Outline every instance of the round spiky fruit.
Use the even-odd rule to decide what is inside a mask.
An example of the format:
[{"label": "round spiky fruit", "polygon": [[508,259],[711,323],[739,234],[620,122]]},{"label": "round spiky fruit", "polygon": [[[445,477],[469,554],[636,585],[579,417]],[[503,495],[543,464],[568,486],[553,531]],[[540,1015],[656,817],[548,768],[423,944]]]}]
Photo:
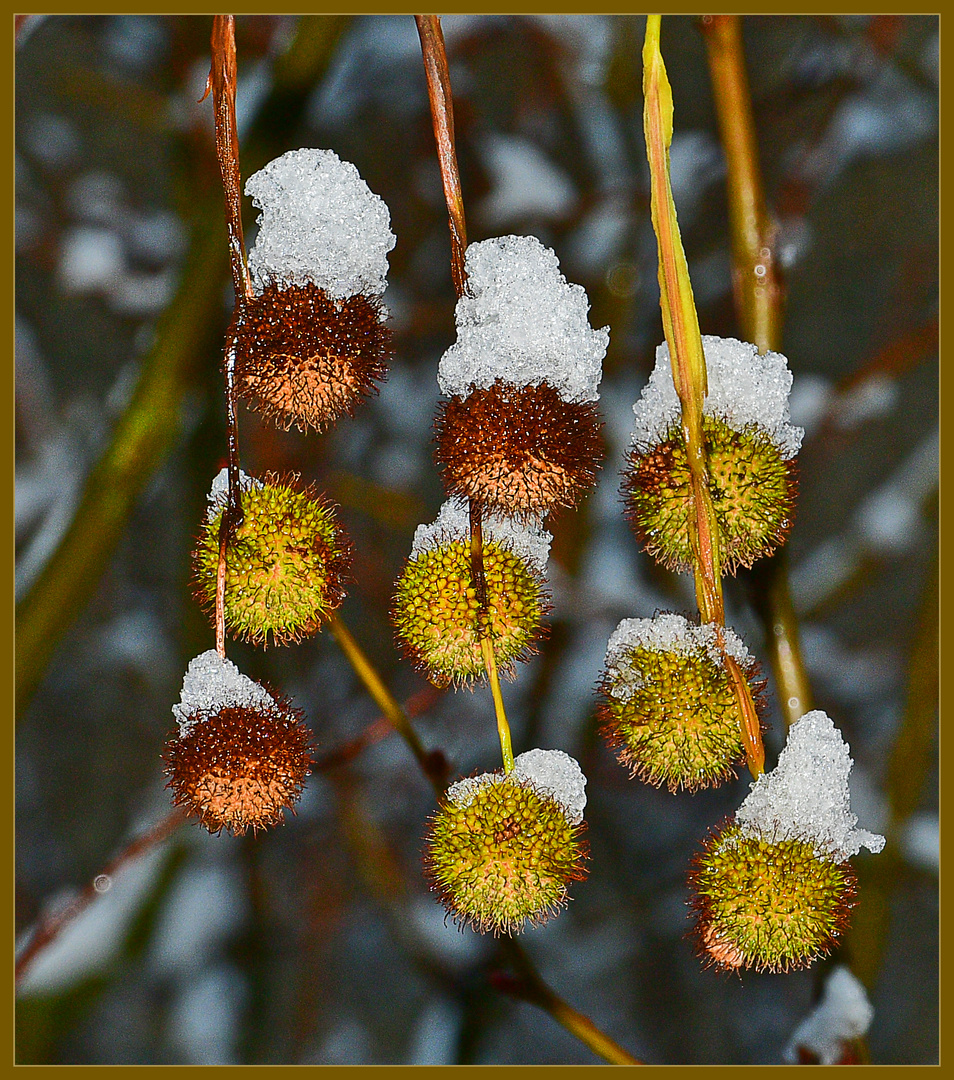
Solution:
[{"label": "round spiky fruit", "polygon": [[441,404],[435,424],[436,458],[447,493],[472,500],[482,511],[524,521],[541,518],[559,508],[573,506],[593,483],[601,454],[599,413],[595,403],[567,401],[545,381],[535,386],[517,386],[497,378],[490,388],[472,390],[466,397],[454,396]]},{"label": "round spiky fruit", "polygon": [[[733,574],[738,566],[749,567],[758,559],[768,555],[783,542],[792,524],[797,486],[795,458],[786,459],[776,442],[755,424],[736,431],[717,416],[705,415],[703,421],[712,501],[719,530],[723,570]],[[645,550],[670,570],[687,573],[694,566],[688,525],[691,506],[690,476],[684,440],[679,423],[673,423],[662,442],[634,447],[629,451],[622,481],[626,515]]]},{"label": "round spiky fruit", "polygon": [[438,687],[480,677],[485,671],[480,639],[488,631],[498,669],[511,674],[515,662],[525,660],[535,653],[535,643],[544,635],[543,619],[551,610],[542,575],[528,561],[493,539],[482,546],[487,607],[481,615],[476,589],[472,583],[470,543],[464,540],[445,540],[410,557],[398,581],[391,617],[398,637],[411,660]]},{"label": "round spiky fruit", "polygon": [[425,871],[443,905],[458,922],[472,925],[477,931],[513,935],[529,924],[544,924],[567,900],[569,882],[584,880],[587,854],[582,821],[572,823],[565,807],[531,782],[497,772],[453,785],[431,818],[425,842]]},{"label": "round spiky fruit", "polygon": [[830,951],[843,931],[855,902],[856,880],[849,863],[818,852],[810,841],[792,838],[772,840],[747,832],[732,820],[709,836],[703,851],[695,857],[690,875],[691,905],[697,917],[694,934],[706,964],[728,970],[753,969],[759,971],[782,972],[807,966]]},{"label": "round spiky fruit", "polygon": [[390,347],[390,330],[383,324],[381,300],[359,294],[339,300],[313,284],[289,284],[282,286],[272,283],[245,304],[236,342],[236,385],[240,395],[279,427],[322,430],[343,414],[351,415],[362,398],[378,391],[376,383],[386,378]]},{"label": "round spiky fruit", "polygon": [[623,620],[611,639],[599,690],[602,699],[597,709],[602,735],[634,777],[658,787],[665,783],[671,792],[717,786],[736,776],[736,766],[746,760],[739,709],[723,655],[723,647],[736,661],[749,682],[757,706],[761,704],[762,681],[757,679],[758,665],[732,630],[708,624],[697,626],[676,614],[661,614],[650,620]]},{"label": "round spiky fruit", "polygon": [[284,812],[298,801],[311,765],[310,734],[300,712],[280,697],[272,697],[271,704],[233,705],[192,713],[180,726],[180,733],[168,742],[163,755],[175,804],[182,806],[213,834],[225,829],[237,836],[282,822]]},{"label": "round spiky fruit", "polygon": [[[310,486],[299,489],[297,477],[279,478],[270,474],[264,482],[250,481],[243,484],[241,494],[243,518],[226,548],[225,621],[229,633],[247,642],[285,644],[316,633],[320,625],[342,602],[351,564],[351,547],[338,523],[332,506]],[[214,618],[219,546],[219,531],[225,507],[224,493],[212,498],[193,557],[196,595],[207,612]]]}]

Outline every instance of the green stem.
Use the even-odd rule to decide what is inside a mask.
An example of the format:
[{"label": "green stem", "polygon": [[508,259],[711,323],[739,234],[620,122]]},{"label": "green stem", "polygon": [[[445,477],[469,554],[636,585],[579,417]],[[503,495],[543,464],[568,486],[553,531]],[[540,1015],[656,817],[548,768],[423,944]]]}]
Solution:
[{"label": "green stem", "polygon": [[492,645],[489,635],[485,633],[481,640],[481,648],[494,702],[498,734],[500,740],[503,763],[505,772],[510,774],[514,769],[514,759],[511,740],[511,735],[502,697],[500,683]]},{"label": "green stem", "polygon": [[353,669],[389,721],[408,746],[439,796],[443,794],[445,786],[443,777],[439,776],[433,759],[423,747],[404,710],[386,686],[377,671],[337,613],[332,613],[329,618],[329,627]]}]

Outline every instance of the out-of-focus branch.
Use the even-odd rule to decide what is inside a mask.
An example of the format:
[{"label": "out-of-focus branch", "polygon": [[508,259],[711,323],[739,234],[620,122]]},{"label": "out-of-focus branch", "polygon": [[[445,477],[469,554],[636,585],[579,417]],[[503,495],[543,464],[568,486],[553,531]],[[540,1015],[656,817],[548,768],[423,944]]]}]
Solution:
[{"label": "out-of-focus branch", "polygon": [[[780,350],[783,315],[783,289],[777,256],[776,227],[766,209],[739,17],[734,15],[707,15],[701,19],[706,41],[717,116],[726,161],[735,304],[743,335],[762,352]],[[785,551],[760,562],[753,574],[766,630],[766,648],[770,655],[781,709],[788,726],[813,707],[811,688],[801,655],[798,628],[790,593]]]},{"label": "out-of-focus branch", "polygon": [[188,383],[197,345],[212,327],[218,315],[225,258],[221,240],[222,218],[218,200],[207,200],[196,216],[190,253],[174,300],[157,324],[155,343],[143,359],[140,377],[129,405],[117,425],[111,443],[90,474],[71,525],[16,612],[16,710],[19,717],[30,700],[59,641],[91,595],[124,530],[136,502],[179,435],[182,398]]},{"label": "out-of-focus branch", "polygon": [[588,1017],[576,1010],[551,990],[542,980],[518,943],[512,939],[505,939],[502,945],[504,954],[509,957],[514,972],[513,976],[500,975],[493,980],[499,989],[539,1007],[550,1014],[556,1021],[585,1045],[596,1055],[612,1065],[640,1065],[645,1063],[632,1055],[611,1038],[597,1028]]},{"label": "out-of-focus branch", "polygon": [[186,814],[181,808],[177,807],[145,833],[132,841],[123,851],[104,867],[103,871],[87,884],[69,905],[52,917],[41,922],[35,930],[28,944],[15,961],[15,982],[19,984],[39,954],[52,944],[66,926],[77,918],[104,890],[101,883],[113,877],[130,863],[141,857],[163,842],[177,830],[186,820]]}]

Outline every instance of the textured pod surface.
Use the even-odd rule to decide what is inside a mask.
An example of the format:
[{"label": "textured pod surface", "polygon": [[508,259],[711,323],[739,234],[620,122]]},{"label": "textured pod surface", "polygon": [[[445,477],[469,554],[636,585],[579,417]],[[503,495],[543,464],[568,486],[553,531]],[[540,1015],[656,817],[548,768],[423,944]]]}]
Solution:
[{"label": "textured pod surface", "polygon": [[282,822],[284,813],[298,801],[311,766],[310,733],[300,712],[281,699],[274,699],[274,706],[253,708],[229,706],[190,718],[191,723],[165,746],[164,759],[175,804],[182,806],[213,834],[225,829],[237,836]]},{"label": "textured pod surface", "polygon": [[[600,686],[601,701],[598,711],[601,732],[633,777],[657,786],[666,784],[671,792],[713,787],[735,777],[738,767],[745,759],[739,710],[733,686],[722,660],[701,644],[674,650],[639,644],[626,650],[604,671]],[[764,683],[757,679],[758,665],[751,660],[741,665],[758,706]]]},{"label": "textured pod surface", "polygon": [[425,845],[425,872],[446,909],[457,920],[483,932],[514,934],[529,924],[543,924],[566,902],[569,882],[585,878],[586,845],[582,838],[583,826],[571,824],[564,809],[555,800],[536,791],[532,785],[497,774],[473,789],[470,801],[455,802],[444,798],[430,821]]},{"label": "textured pod surface", "polygon": [[[246,487],[242,492],[243,519],[226,548],[225,618],[228,631],[240,639],[256,643],[287,644],[315,633],[324,619],[340,605],[345,595],[344,585],[351,568],[351,549],[331,505],[309,487],[299,491],[293,481],[268,477],[263,485]],[[208,512],[193,557],[196,594],[206,611],[214,618],[216,581],[219,552],[219,529],[224,511],[222,503],[213,503]]]},{"label": "textured pod surface", "polygon": [[706,963],[730,970],[752,968],[758,971],[780,972],[806,967],[831,950],[843,931],[855,902],[856,878],[848,862],[819,855],[809,841],[794,839],[774,841],[747,834],[732,822],[709,837],[703,851],[695,857],[690,875],[691,905],[697,917],[695,936]]},{"label": "textured pod surface", "polygon": [[385,379],[390,355],[390,331],[381,321],[381,301],[360,294],[336,300],[315,285],[267,285],[261,294],[248,301],[238,333],[236,347],[236,386],[241,396],[280,428],[323,429],[344,414],[352,415],[362,398],[377,392],[377,383]]},{"label": "textured pod surface", "polygon": [[544,632],[543,620],[549,611],[549,602],[541,575],[523,559],[498,543],[486,543],[483,553],[488,608],[481,617],[476,591],[472,584],[469,542],[450,541],[423,551],[409,560],[397,583],[392,618],[398,637],[412,660],[438,686],[479,677],[485,672],[480,640],[487,628],[498,667],[506,672],[517,661],[528,659],[535,651],[535,644]]},{"label": "textured pod surface", "polygon": [[598,407],[592,402],[567,402],[547,383],[519,387],[498,379],[490,388],[473,390],[465,397],[454,396],[441,404],[435,424],[436,458],[447,493],[473,500],[484,511],[523,520],[541,518],[559,508],[572,507],[593,484],[602,453]]},{"label": "textured pod surface", "polygon": [[[784,540],[792,525],[797,488],[795,459],[786,460],[774,441],[755,425],[737,431],[715,416],[703,417],[712,500],[720,535],[722,566],[727,573],[734,573],[738,566],[749,567],[758,559],[771,554]],[[646,552],[674,572],[688,572],[694,566],[688,527],[691,508],[690,475],[681,429],[675,423],[661,443],[630,449],[622,485],[626,515]]]}]

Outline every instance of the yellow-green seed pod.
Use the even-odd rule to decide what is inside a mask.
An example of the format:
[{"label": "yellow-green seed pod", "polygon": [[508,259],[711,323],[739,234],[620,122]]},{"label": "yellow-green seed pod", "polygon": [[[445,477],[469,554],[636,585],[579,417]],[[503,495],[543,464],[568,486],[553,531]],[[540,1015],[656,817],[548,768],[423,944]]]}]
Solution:
[{"label": "yellow-green seed pod", "polygon": [[[784,356],[770,351],[761,355],[754,344],[706,335],[701,338],[705,357],[707,390],[703,405],[702,432],[708,462],[709,488],[720,536],[722,571],[733,574],[738,566],[748,567],[783,543],[792,523],[797,485],[795,460],[804,432],[789,422],[788,398],[793,381]],[[687,572],[694,566],[689,531],[691,505],[690,476],[682,426],[681,405],[675,390],[668,344],[664,342],[656,351],[656,365],[634,408],[635,426],[622,482],[626,516],[648,553],[672,571]]]},{"label": "yellow-green seed pod", "polygon": [[623,619],[610,640],[601,682],[598,712],[601,732],[633,777],[657,786],[666,785],[671,792],[717,786],[734,777],[745,756],[738,703],[724,661],[723,647],[736,660],[749,681],[758,706],[764,684],[757,678],[758,666],[738,637],[730,629],[691,624],[681,615],[663,613],[652,619]]},{"label": "yellow-green seed pod", "polygon": [[548,791],[521,774],[519,757],[515,774],[489,773],[453,784],[430,821],[425,841],[425,871],[447,911],[459,922],[472,925],[477,931],[513,935],[528,925],[543,924],[567,902],[569,882],[584,880],[587,851],[582,814],[574,815]]},{"label": "yellow-green seed pod", "polygon": [[[786,460],[773,440],[754,425],[737,432],[718,417],[704,416],[703,421],[712,502],[720,534],[720,547],[723,570],[733,574],[738,566],[750,567],[783,543],[792,525],[797,488],[795,460]],[[688,572],[694,564],[688,523],[692,505],[688,461],[681,428],[675,423],[660,444],[629,450],[623,484],[626,516],[647,552],[671,571]]]},{"label": "yellow-green seed pod", "polygon": [[461,684],[480,677],[485,672],[481,641],[483,634],[489,634],[498,670],[511,675],[515,662],[529,659],[545,632],[544,619],[551,609],[542,571],[551,537],[541,529],[489,517],[485,522],[482,550],[487,606],[482,613],[473,579],[467,512],[462,505],[453,500],[446,502],[435,524],[418,529],[412,553],[398,581],[391,616],[399,640],[412,662],[436,685]]},{"label": "yellow-green seed pod", "polygon": [[[351,546],[338,523],[332,505],[310,487],[299,488],[296,477],[282,479],[270,474],[263,483],[243,476],[241,495],[243,518],[226,548],[225,620],[228,633],[248,642],[284,644],[312,635],[343,600],[351,563]],[[220,526],[225,507],[225,482],[220,472],[193,556],[195,592],[204,609],[214,618]]]},{"label": "yellow-green seed pod", "polygon": [[790,838],[773,841],[748,834],[732,821],[710,836],[703,851],[695,857],[690,875],[691,905],[697,917],[694,935],[706,964],[730,970],[752,969],[777,973],[805,967],[830,951],[842,933],[855,902],[856,878],[849,863],[817,851],[810,840]]}]

